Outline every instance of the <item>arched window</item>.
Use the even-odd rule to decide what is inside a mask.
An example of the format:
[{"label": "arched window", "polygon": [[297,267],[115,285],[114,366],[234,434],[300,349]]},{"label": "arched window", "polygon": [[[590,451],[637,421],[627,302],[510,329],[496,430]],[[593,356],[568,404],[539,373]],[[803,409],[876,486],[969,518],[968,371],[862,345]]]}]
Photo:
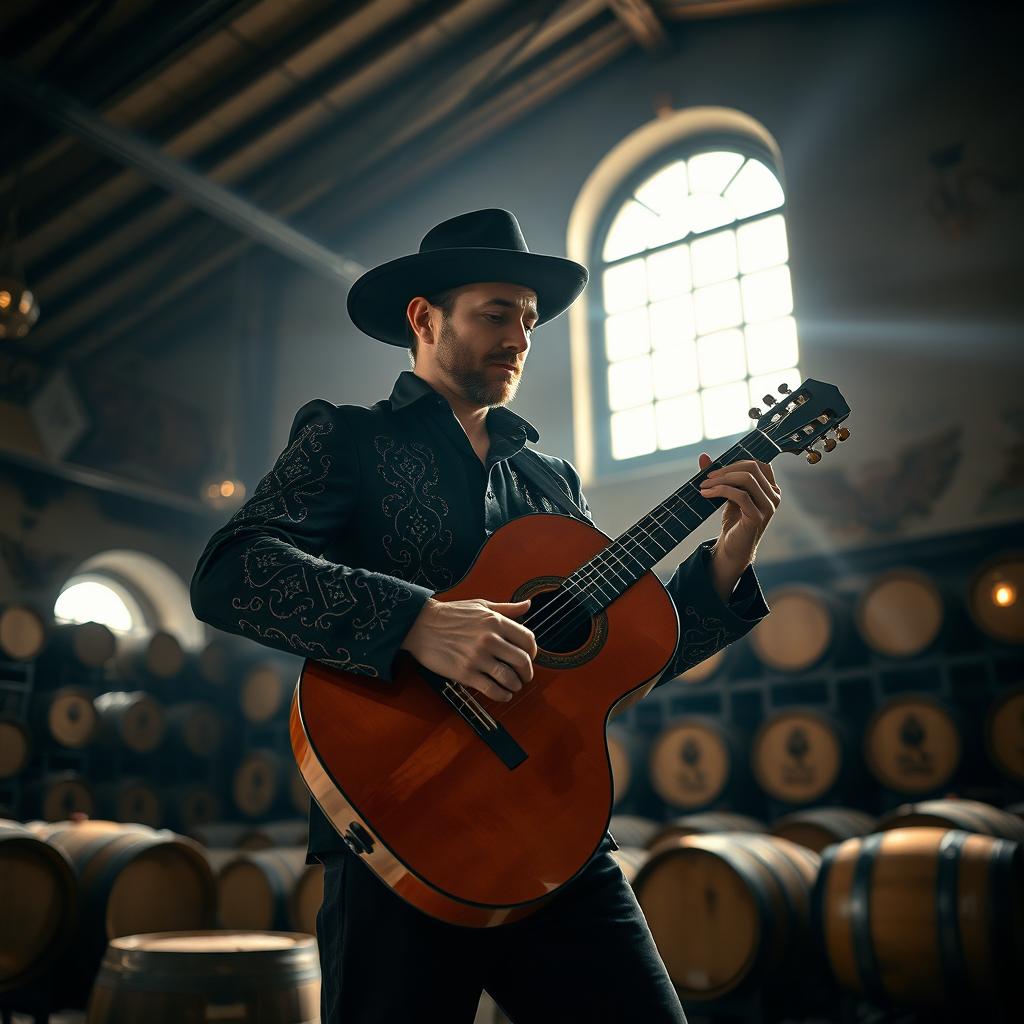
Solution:
[{"label": "arched window", "polygon": [[785,217],[785,194],[770,151],[752,138],[704,135],[664,148],[630,173],[610,195],[591,237],[590,360],[595,468],[600,475],[690,455],[695,471],[697,450],[707,450],[714,457],[753,428],[748,411],[785,382],[794,390],[801,382]]},{"label": "arched window", "polygon": [[141,606],[129,589],[116,580],[97,573],[87,573],[73,576],[64,585],[54,605],[54,617],[56,621],[80,623],[93,621],[104,624],[116,633],[123,634],[137,633],[145,630],[146,622]]}]

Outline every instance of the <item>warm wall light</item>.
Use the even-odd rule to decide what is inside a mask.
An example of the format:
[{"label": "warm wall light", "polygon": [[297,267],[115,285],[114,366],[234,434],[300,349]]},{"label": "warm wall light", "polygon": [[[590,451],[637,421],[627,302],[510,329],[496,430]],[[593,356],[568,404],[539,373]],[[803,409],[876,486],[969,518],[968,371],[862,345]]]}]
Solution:
[{"label": "warm wall light", "polygon": [[0,339],[20,339],[25,337],[38,319],[40,311],[38,303],[34,295],[20,278],[5,275],[0,277]]},{"label": "warm wall light", "polygon": [[994,586],[992,592],[992,599],[995,604],[1000,607],[1009,607],[1016,603],[1017,595],[1017,591],[1014,585],[1011,583],[1001,581]]},{"label": "warm wall light", "polygon": [[238,479],[227,478],[210,480],[204,485],[201,493],[204,501],[210,506],[218,509],[231,508],[241,504],[245,499],[246,488],[243,482]]}]

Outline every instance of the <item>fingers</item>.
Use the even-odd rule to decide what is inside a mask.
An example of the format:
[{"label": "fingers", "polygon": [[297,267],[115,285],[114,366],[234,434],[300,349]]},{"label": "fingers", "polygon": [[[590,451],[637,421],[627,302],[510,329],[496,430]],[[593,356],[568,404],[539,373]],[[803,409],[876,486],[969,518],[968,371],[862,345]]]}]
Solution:
[{"label": "fingers", "polygon": [[[700,485],[700,493],[704,496],[719,496],[727,498],[735,502],[748,518],[756,522],[766,522],[774,512],[779,500],[765,480],[764,484],[751,473],[731,473],[725,471],[716,476],[708,479]],[[726,479],[735,483],[725,483]]]},{"label": "fingers", "polygon": [[[775,482],[774,475],[768,465],[754,460],[744,460],[713,471],[704,479],[713,485],[718,484],[738,486],[754,495],[756,504],[761,504],[757,499],[758,494],[764,495],[771,504],[773,511],[781,502],[781,490]],[[703,487],[700,492],[705,493]]]},{"label": "fingers", "polygon": [[[499,636],[510,644],[524,652],[531,659],[537,657],[538,649],[534,633],[524,625],[504,616],[499,614],[497,629]],[[503,655],[498,655],[505,660],[510,660]]]}]

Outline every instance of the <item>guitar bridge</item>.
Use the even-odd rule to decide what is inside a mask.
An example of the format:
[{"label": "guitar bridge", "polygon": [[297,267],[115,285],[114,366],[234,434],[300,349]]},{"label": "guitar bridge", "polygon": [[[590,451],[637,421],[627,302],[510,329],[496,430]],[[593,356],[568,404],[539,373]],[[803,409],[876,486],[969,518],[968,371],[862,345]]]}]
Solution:
[{"label": "guitar bridge", "polygon": [[460,684],[437,674],[421,665],[417,665],[419,672],[428,683],[499,758],[507,768],[513,769],[526,760],[527,754],[502,725]]}]

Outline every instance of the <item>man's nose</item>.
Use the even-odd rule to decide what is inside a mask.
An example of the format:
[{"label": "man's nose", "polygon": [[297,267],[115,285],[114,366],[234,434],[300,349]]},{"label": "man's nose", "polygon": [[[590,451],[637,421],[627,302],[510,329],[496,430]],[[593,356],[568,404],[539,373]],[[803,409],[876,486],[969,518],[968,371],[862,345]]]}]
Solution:
[{"label": "man's nose", "polygon": [[528,350],[530,346],[530,340],[528,328],[520,321],[513,330],[511,340],[514,344],[517,352]]}]

